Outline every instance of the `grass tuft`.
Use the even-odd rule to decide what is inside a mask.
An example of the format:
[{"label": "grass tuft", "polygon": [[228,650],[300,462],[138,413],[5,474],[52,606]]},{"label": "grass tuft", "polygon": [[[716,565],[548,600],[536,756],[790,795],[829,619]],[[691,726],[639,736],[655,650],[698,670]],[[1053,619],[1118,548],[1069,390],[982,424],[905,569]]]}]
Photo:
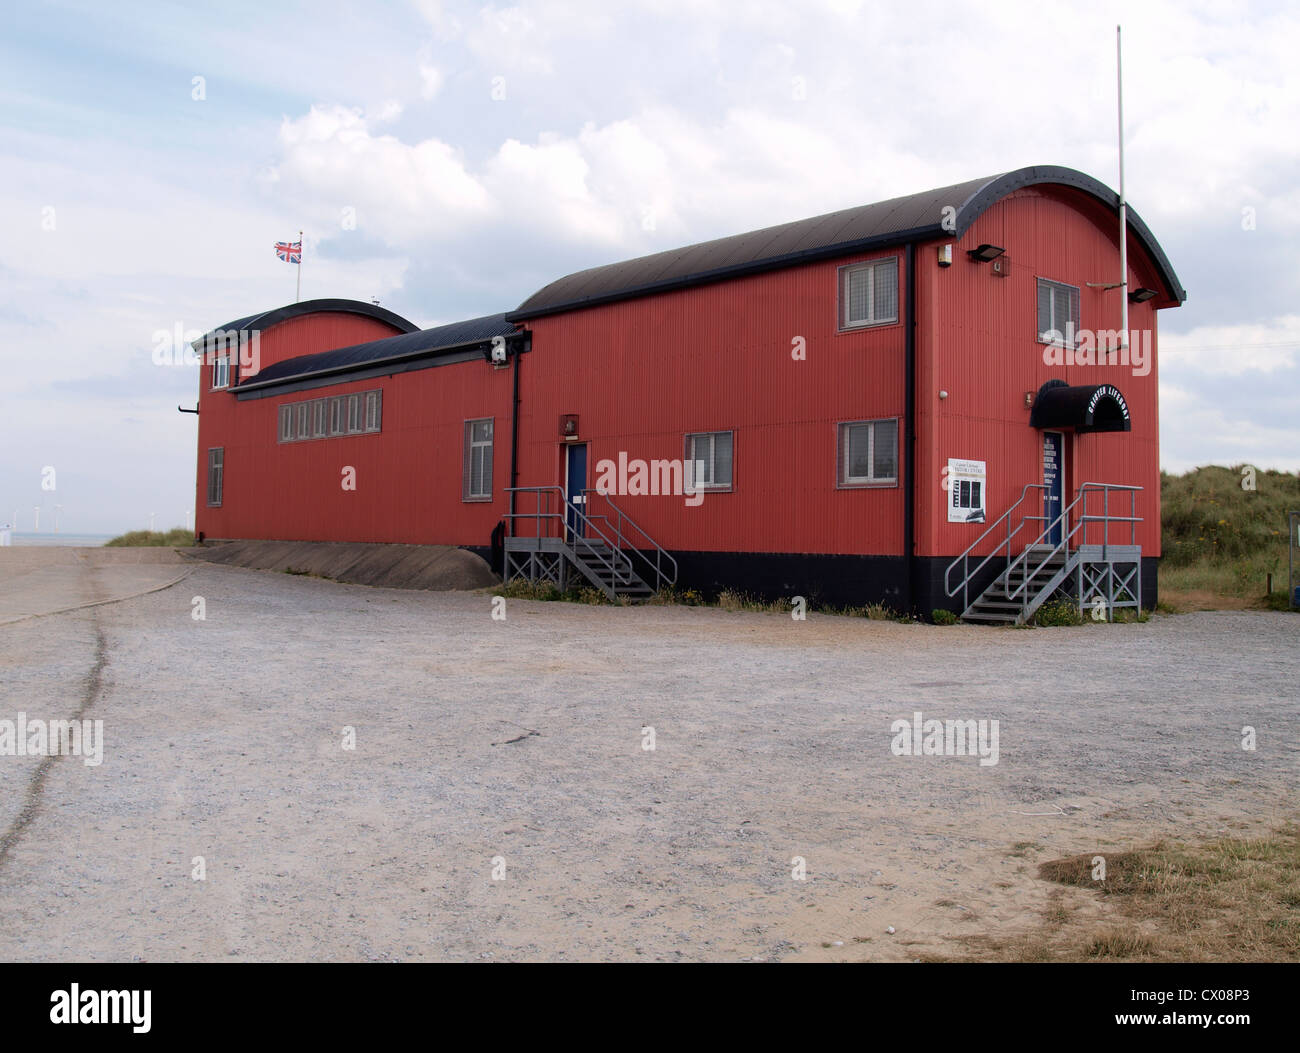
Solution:
[{"label": "grass tuft", "polygon": [[191,547],[195,545],[195,536],[193,532],[182,528],[173,528],[165,532],[158,532],[145,530],[128,532],[112,539],[105,543],[105,547]]},{"label": "grass tuft", "polygon": [[[1035,929],[1003,939],[981,935],[956,940],[981,960],[1018,961],[1087,961],[1091,960],[1259,962],[1300,960],[1300,825],[1290,824],[1263,836],[1243,838],[1228,837],[1197,843],[1161,841],[1143,848],[1112,852],[1103,850],[1042,862],[1038,868],[1039,877],[1058,886]],[[1097,896],[1107,917],[1095,921],[1095,911],[1079,911],[1080,900],[1060,897]],[[1104,880],[1095,879],[1097,855],[1104,859]],[[1023,857],[1020,844],[1009,854]]]}]

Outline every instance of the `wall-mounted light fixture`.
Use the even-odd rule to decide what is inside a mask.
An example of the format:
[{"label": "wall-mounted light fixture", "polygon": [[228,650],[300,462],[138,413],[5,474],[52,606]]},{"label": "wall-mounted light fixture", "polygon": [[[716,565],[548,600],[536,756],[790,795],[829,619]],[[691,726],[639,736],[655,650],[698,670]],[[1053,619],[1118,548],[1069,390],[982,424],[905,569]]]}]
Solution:
[{"label": "wall-mounted light fixture", "polygon": [[938,247],[938,265],[941,267],[947,267],[952,265],[952,244],[946,244]]},{"label": "wall-mounted light fixture", "polygon": [[1005,249],[995,245],[985,243],[972,250],[968,250],[968,254],[974,261],[983,263],[991,261],[1004,253]]},{"label": "wall-mounted light fixture", "polygon": [[1141,287],[1132,291],[1129,295],[1129,301],[1132,303],[1143,303],[1152,299],[1157,295],[1156,291],[1145,287]]},{"label": "wall-mounted light fixture", "polygon": [[1024,392],[1024,402],[1025,408],[1032,408],[1035,398],[1035,392],[1029,391]]},{"label": "wall-mounted light fixture", "polygon": [[939,398],[942,400],[949,398],[949,391],[941,389],[938,393]]}]

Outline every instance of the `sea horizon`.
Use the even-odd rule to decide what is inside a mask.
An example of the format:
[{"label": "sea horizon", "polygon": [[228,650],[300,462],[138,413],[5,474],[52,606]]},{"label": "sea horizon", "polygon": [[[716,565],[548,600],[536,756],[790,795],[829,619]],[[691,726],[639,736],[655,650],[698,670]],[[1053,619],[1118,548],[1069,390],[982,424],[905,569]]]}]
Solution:
[{"label": "sea horizon", "polygon": [[30,532],[10,531],[11,546],[56,546],[79,547],[102,547],[117,534],[90,534],[42,532]]}]

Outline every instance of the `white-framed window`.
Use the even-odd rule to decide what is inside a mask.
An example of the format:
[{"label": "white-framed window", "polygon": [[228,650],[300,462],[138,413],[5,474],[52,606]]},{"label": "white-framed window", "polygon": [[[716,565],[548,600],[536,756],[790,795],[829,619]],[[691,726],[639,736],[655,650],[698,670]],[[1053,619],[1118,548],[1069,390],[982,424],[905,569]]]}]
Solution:
[{"label": "white-framed window", "polygon": [[1078,287],[1043,278],[1037,278],[1037,317],[1038,341],[1045,343],[1059,343],[1073,346],[1080,327],[1080,291]]},{"label": "white-framed window", "polygon": [[208,475],[207,506],[212,507],[218,507],[222,505],[223,489],[224,457],[224,448],[208,448]]},{"label": "white-framed window", "polygon": [[343,401],[339,396],[327,400],[329,407],[329,419],[328,434],[333,437],[343,433],[345,423]]},{"label": "white-framed window", "polygon": [[311,438],[324,438],[328,433],[328,399],[318,399],[312,401],[313,411],[313,424]]},{"label": "white-framed window", "polygon": [[365,422],[364,431],[369,432],[379,432],[381,425],[381,389],[365,392]]},{"label": "white-framed window", "polygon": [[213,389],[227,388],[230,384],[230,358],[224,354],[214,358],[212,362],[212,378],[211,385]]},{"label": "white-framed window", "polygon": [[279,442],[289,442],[293,440],[293,406],[288,404],[284,404],[279,407],[278,418]]},{"label": "white-framed window", "polygon": [[464,421],[463,501],[491,501],[492,488],[493,418]]},{"label": "white-framed window", "polygon": [[838,425],[838,486],[842,488],[898,485],[898,420],[894,418],[874,420],[842,423]]},{"label": "white-framed window", "polygon": [[347,433],[352,434],[360,433],[362,429],[362,395],[358,394],[347,395]]},{"label": "white-framed window", "polygon": [[839,328],[843,330],[895,323],[898,319],[898,257],[889,257],[872,261],[839,267]]},{"label": "white-framed window", "polygon": [[311,435],[311,427],[312,405],[309,400],[296,404],[295,411],[296,418],[293,438],[298,439],[308,439]]},{"label": "white-framed window", "polygon": [[732,431],[690,433],[685,436],[685,489],[689,492],[700,490],[729,490],[733,487],[734,436]]}]

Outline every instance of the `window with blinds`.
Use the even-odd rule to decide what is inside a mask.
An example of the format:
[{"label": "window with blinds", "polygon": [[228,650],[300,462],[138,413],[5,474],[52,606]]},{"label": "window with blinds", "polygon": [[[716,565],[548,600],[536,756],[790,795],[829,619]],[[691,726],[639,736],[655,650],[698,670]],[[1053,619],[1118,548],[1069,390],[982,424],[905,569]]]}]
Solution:
[{"label": "window with blinds", "polygon": [[879,420],[840,423],[838,427],[838,486],[845,487],[896,485],[898,476],[898,419]]},{"label": "window with blinds", "polygon": [[689,492],[700,490],[730,490],[733,486],[733,461],[734,439],[731,431],[704,433],[690,433],[685,436],[685,489]]},{"label": "window with blinds", "polygon": [[840,330],[895,323],[898,319],[898,262],[896,256],[840,268]]},{"label": "window with blinds", "polygon": [[381,432],[382,420],[382,391],[377,389],[360,393],[307,400],[283,404],[279,407],[278,418],[279,442],[286,443],[328,437]]},{"label": "window with blinds", "polygon": [[217,507],[222,505],[224,462],[224,448],[209,448],[208,453],[208,469],[207,502],[208,507]]},{"label": "window with blinds", "polygon": [[1037,317],[1038,341],[1046,343],[1059,343],[1073,346],[1080,327],[1080,291],[1077,287],[1039,277],[1037,281]]},{"label": "window with blinds", "polygon": [[491,501],[492,488],[493,418],[464,421],[463,501]]}]

